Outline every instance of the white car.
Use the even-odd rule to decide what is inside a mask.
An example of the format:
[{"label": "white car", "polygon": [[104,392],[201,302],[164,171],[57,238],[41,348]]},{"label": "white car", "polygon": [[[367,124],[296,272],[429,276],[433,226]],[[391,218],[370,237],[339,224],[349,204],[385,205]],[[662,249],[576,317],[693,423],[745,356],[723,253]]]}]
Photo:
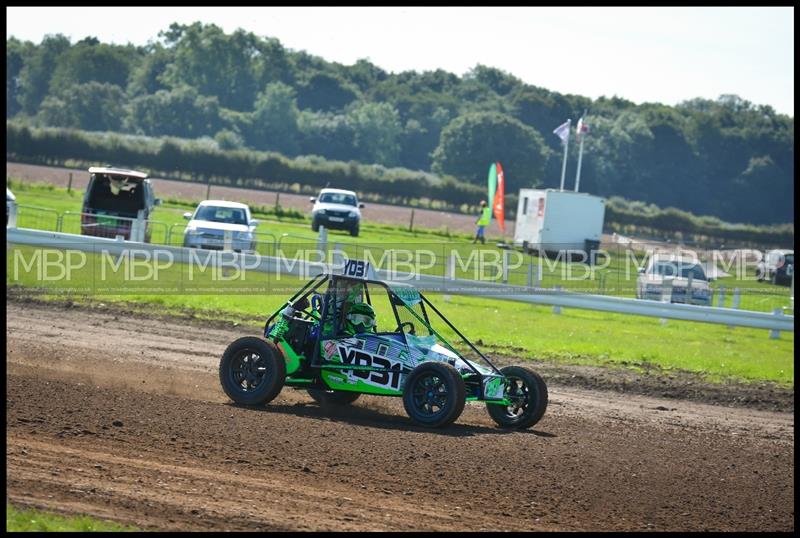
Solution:
[{"label": "white car", "polygon": [[312,230],[316,232],[321,225],[329,229],[339,229],[349,231],[352,236],[358,236],[359,232],[361,216],[360,209],[364,207],[364,203],[359,203],[355,192],[346,190],[327,188],[321,190],[318,197],[310,197],[310,201],[314,204],[312,211]]},{"label": "white car", "polygon": [[[642,299],[661,300],[665,299],[669,289],[665,284],[665,279],[672,278],[670,302],[691,304],[710,305],[712,294],[706,274],[701,265],[694,259],[672,255],[654,255],[650,260],[646,269],[641,270],[637,282],[637,298]],[[687,292],[691,280],[691,293]]]},{"label": "white car", "polygon": [[184,247],[217,250],[224,250],[227,242],[229,249],[238,252],[255,250],[256,240],[254,236],[255,228],[260,222],[256,219],[252,218],[249,206],[241,203],[216,200],[207,200],[200,203],[193,214],[188,212],[183,215],[189,222],[184,233]]}]

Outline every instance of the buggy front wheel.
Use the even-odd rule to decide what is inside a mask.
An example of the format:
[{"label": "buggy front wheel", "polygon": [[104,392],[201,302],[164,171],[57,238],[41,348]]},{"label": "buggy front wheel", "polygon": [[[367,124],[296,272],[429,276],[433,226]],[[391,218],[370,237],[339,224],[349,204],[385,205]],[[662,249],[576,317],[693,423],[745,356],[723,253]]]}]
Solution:
[{"label": "buggy front wheel", "polygon": [[447,363],[439,362],[426,362],[419,365],[408,375],[403,392],[403,401],[406,412],[412,420],[421,425],[435,428],[447,426],[456,420],[462,412],[465,405],[466,389],[463,379],[455,368]]},{"label": "buggy front wheel", "polygon": [[544,415],[548,401],[547,387],[541,376],[529,368],[520,366],[507,366],[500,370],[506,376],[507,382],[504,397],[511,402],[509,406],[486,403],[488,413],[498,425],[505,428],[522,429],[528,428],[536,424]]},{"label": "buggy front wheel", "polygon": [[219,374],[221,385],[226,394],[236,403],[247,405],[257,405],[267,403],[276,397],[284,386],[286,372],[285,361],[281,352],[274,343],[255,337],[242,337],[231,343],[225,351],[220,361]]}]

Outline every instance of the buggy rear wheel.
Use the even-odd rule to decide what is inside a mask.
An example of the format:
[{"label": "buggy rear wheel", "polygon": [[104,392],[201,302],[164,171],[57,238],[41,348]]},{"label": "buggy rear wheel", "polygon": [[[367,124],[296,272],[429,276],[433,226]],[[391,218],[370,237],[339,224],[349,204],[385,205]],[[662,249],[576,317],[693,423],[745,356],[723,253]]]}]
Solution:
[{"label": "buggy rear wheel", "polygon": [[451,365],[441,362],[426,362],[419,365],[408,375],[403,392],[403,401],[406,412],[413,421],[421,425],[435,428],[447,426],[456,420],[462,412],[465,404],[466,390],[464,382],[457,370]]},{"label": "buggy rear wheel", "polygon": [[507,406],[487,403],[487,410],[492,419],[500,426],[505,428],[524,429],[535,425],[544,415],[548,401],[547,387],[541,376],[529,368],[520,366],[507,366],[500,370],[508,379],[504,396],[513,403]]},{"label": "buggy rear wheel", "polygon": [[231,343],[225,351],[220,361],[219,372],[220,381],[223,389],[230,399],[239,404],[252,405],[264,404],[274,399],[280,392],[284,384],[286,374],[285,361],[281,352],[274,343],[255,337],[243,337]]},{"label": "buggy rear wheel", "polygon": [[341,406],[348,405],[354,402],[359,398],[361,394],[356,392],[340,391],[331,391],[322,389],[310,388],[306,390],[312,398],[318,403],[323,406]]}]

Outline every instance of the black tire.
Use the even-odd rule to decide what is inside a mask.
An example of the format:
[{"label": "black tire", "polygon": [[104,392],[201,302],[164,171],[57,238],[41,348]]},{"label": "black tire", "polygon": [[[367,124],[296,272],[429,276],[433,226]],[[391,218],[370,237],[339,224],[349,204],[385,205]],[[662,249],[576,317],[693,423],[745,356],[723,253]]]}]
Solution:
[{"label": "black tire", "polygon": [[310,388],[306,390],[314,400],[322,406],[343,406],[348,405],[354,402],[359,398],[361,394],[356,392],[340,391],[333,391],[314,388]]},{"label": "black tire", "polygon": [[426,362],[417,366],[407,377],[403,392],[403,403],[408,416],[415,422],[423,426],[438,428],[446,426],[454,422],[461,415],[465,404],[466,390],[464,382],[460,375],[454,367],[446,363],[440,362]]},{"label": "black tire", "polygon": [[286,370],[284,357],[275,344],[256,337],[243,337],[231,343],[225,351],[220,361],[219,372],[220,381],[223,389],[230,399],[237,403],[247,405],[257,405],[264,404],[274,399],[280,392],[285,382]]},{"label": "black tire", "polygon": [[350,235],[354,237],[358,237],[359,233],[359,226],[358,224],[353,227],[352,227],[350,231]]},{"label": "black tire", "polygon": [[312,231],[317,232],[319,231],[319,223],[316,219],[312,220],[312,226],[311,224]]},{"label": "black tire", "polygon": [[507,366],[500,370],[510,381],[506,388],[506,397],[513,400],[517,400],[513,405],[507,406],[486,403],[487,410],[492,419],[500,426],[505,428],[522,429],[528,428],[539,422],[545,412],[548,402],[547,386],[541,376],[529,368],[520,366]]}]

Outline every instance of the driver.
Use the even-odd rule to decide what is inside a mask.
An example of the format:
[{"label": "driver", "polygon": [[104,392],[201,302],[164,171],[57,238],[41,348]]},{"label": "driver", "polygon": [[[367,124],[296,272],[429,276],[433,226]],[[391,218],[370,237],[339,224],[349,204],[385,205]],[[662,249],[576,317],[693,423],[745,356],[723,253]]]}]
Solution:
[{"label": "driver", "polygon": [[376,322],[376,316],[373,308],[368,303],[356,303],[351,305],[345,317],[344,332],[346,335],[351,336],[358,333],[375,332]]}]

